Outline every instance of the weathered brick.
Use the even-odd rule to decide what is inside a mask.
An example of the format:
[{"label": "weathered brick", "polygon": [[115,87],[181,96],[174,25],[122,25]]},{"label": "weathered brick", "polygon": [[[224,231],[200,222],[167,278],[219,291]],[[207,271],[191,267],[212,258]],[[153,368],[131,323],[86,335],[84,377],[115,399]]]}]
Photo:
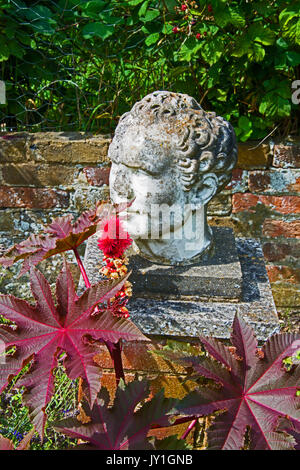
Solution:
[{"label": "weathered brick", "polygon": [[300,190],[300,170],[275,170],[271,171],[249,171],[249,188],[250,192],[268,194],[272,195],[273,194],[281,195],[282,194],[295,195],[299,194]]},{"label": "weathered brick", "polygon": [[232,178],[229,184],[225,187],[224,191],[227,192],[227,191],[231,193],[240,192],[246,192],[248,188],[248,172],[243,170],[239,168],[235,168],[232,173]]},{"label": "weathered brick", "polygon": [[238,157],[237,168],[247,170],[252,169],[256,169],[267,168],[271,161],[271,157],[270,148],[268,144],[262,144],[255,148],[253,148],[257,146],[257,142],[248,141],[247,143],[238,143]]},{"label": "weathered brick", "polygon": [[300,305],[300,284],[293,284],[286,282],[277,282],[271,284],[272,290],[273,295],[276,306],[281,307],[296,307]]},{"label": "weathered brick", "polygon": [[271,283],[279,281],[284,281],[295,284],[296,283],[300,283],[300,269],[295,268],[287,266],[267,265],[266,267],[269,279]]},{"label": "weathered brick", "polygon": [[271,237],[278,237],[280,236],[288,238],[300,238],[300,220],[286,221],[282,220],[270,219],[265,219],[262,232],[264,236]]},{"label": "weathered brick", "polygon": [[108,185],[109,181],[110,167],[85,167],[83,171],[89,183],[90,184],[94,186],[101,186],[105,184]]},{"label": "weathered brick", "polygon": [[255,195],[251,193],[237,193],[232,196],[232,212],[235,213],[245,211],[255,212],[255,208],[258,204],[262,204],[267,207],[273,211],[283,214],[295,214],[300,213],[300,196],[269,196]]},{"label": "weathered brick", "polygon": [[275,144],[274,147],[274,151],[273,166],[280,168],[300,168],[300,140],[294,142],[290,142]]},{"label": "weathered brick", "polygon": [[99,187],[88,186],[88,187],[81,185],[76,185],[75,190],[71,197],[70,208],[73,210],[80,212],[87,210],[91,208],[94,208],[97,201],[105,200],[109,200],[109,189],[107,186]]},{"label": "weathered brick", "polygon": [[93,136],[82,133],[55,133],[48,132],[44,133],[31,134],[28,143],[28,153],[29,159],[38,162],[74,163],[80,163],[85,164],[90,163],[94,164],[98,163],[109,162],[107,155],[108,147],[111,141],[110,136],[101,135],[97,136]]},{"label": "weathered brick", "polygon": [[18,187],[12,187],[0,186],[0,208],[17,208],[40,209],[49,209],[57,207],[67,207],[69,203],[69,196],[67,192],[59,190],[40,188]]},{"label": "weathered brick", "polygon": [[1,185],[18,186],[51,187],[56,186],[72,184],[77,176],[79,170],[75,167],[64,165],[34,164],[32,163],[27,163],[23,164],[9,164],[0,166],[1,178]]},{"label": "weathered brick", "polygon": [[264,254],[265,259],[269,262],[285,262],[291,264],[298,264],[300,257],[300,242],[297,240],[289,240],[283,241],[274,240],[268,241],[263,243],[262,246]]},{"label": "weathered brick", "polygon": [[26,133],[22,134],[9,134],[4,136],[0,135],[0,163],[9,162],[7,163],[14,162],[22,162],[26,161],[26,148],[27,134]]},{"label": "weathered brick", "polygon": [[207,210],[207,214],[210,215],[229,215],[231,211],[231,196],[227,194],[221,193],[217,195],[209,202]]}]

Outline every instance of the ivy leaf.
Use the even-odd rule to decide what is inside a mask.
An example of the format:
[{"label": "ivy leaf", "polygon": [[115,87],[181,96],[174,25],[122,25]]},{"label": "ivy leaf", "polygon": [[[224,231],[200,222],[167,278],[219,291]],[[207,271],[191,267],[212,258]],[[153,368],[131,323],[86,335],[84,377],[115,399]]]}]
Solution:
[{"label": "ivy leaf", "polygon": [[275,335],[269,338],[261,350],[257,350],[257,343],[252,328],[240,317],[236,316],[233,325],[233,332],[231,338],[233,348],[228,348],[219,341],[210,338],[200,337],[200,340],[210,356],[204,358],[200,356],[186,357],[172,353],[172,359],[191,368],[198,374],[214,381],[220,386],[211,390],[207,387],[201,388],[187,396],[180,403],[176,413],[194,418],[213,413],[216,409],[225,411],[214,418],[214,422],[208,431],[209,449],[237,450],[243,448],[246,428],[250,426],[250,449],[255,450],[261,450],[293,448],[295,441],[285,433],[277,432],[279,418],[288,416],[291,427],[295,430],[294,437],[300,430],[300,397],[296,396],[299,388],[300,366],[295,366],[289,371],[282,367],[283,359],[294,354],[300,347],[300,335],[295,333],[287,333]]},{"label": "ivy leaf", "polygon": [[153,449],[153,444],[147,436],[152,424],[164,426],[169,425],[170,414],[173,407],[178,400],[172,399],[166,399],[162,390],[151,399],[141,406],[141,402],[145,400],[149,397],[149,387],[147,381],[138,381],[137,380],[126,385],[121,381],[117,390],[113,406],[109,408],[109,393],[103,386],[92,409],[89,408],[85,402],[83,405],[84,413],[91,419],[87,424],[83,424],[75,418],[70,418],[54,424],[54,429],[68,436],[75,437],[87,442],[89,444],[77,448],[101,450],[146,450]]},{"label": "ivy leaf", "polygon": [[68,215],[56,218],[53,222],[48,225],[40,235],[32,235],[24,241],[15,245],[5,252],[3,257],[0,258],[0,263],[7,268],[19,260],[23,260],[23,265],[20,271],[20,276],[28,271],[31,265],[35,266],[40,262],[56,254],[77,248],[79,246],[97,231],[97,227],[101,220],[108,218],[112,213],[117,214],[126,209],[130,204],[114,205],[100,203],[93,209],[85,212],[72,224],[73,215]]},{"label": "ivy leaf", "polygon": [[57,280],[56,291],[56,304],[54,303],[49,284],[42,274],[35,268],[31,268],[31,288],[36,301],[36,305],[31,305],[25,301],[9,295],[0,295],[0,314],[16,325],[0,325],[0,345],[5,344],[6,348],[17,348],[14,354],[5,356],[6,362],[0,365],[0,394],[13,377],[21,371],[25,364],[34,361],[28,372],[17,383],[25,386],[27,392],[24,396],[25,403],[29,406],[30,415],[37,430],[42,437],[46,418],[45,409],[54,391],[54,380],[53,371],[57,364],[58,354],[65,353],[64,363],[68,377],[74,379],[81,377],[87,385],[89,392],[89,399],[90,405],[94,402],[100,387],[100,370],[96,365],[93,359],[97,352],[95,341],[100,340],[116,343],[122,338],[126,340],[148,340],[131,321],[123,318],[114,317],[109,310],[96,314],[91,315],[94,311],[96,305],[111,299],[122,287],[128,275],[122,279],[101,281],[84,292],[79,298],[76,294],[75,287],[70,270],[66,262]]}]

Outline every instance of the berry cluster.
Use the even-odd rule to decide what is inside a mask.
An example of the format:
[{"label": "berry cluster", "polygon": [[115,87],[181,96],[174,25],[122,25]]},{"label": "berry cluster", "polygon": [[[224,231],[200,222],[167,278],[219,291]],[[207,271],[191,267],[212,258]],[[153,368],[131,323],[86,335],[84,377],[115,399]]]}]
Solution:
[{"label": "berry cluster", "polygon": [[[183,12],[183,17],[185,21],[183,27],[175,26],[171,29],[174,34],[187,31],[186,32],[189,37],[192,33],[192,27],[197,24],[197,19],[193,15],[193,8],[195,11],[198,7],[196,0],[184,0],[184,3],[182,3],[182,0],[177,0],[180,1],[180,5],[175,7],[174,8],[177,13],[182,14]],[[203,11],[204,19],[207,20],[213,13],[213,8],[211,4],[207,4],[206,15]],[[197,40],[201,39],[207,35],[206,31],[202,32],[198,32],[195,36]]]}]

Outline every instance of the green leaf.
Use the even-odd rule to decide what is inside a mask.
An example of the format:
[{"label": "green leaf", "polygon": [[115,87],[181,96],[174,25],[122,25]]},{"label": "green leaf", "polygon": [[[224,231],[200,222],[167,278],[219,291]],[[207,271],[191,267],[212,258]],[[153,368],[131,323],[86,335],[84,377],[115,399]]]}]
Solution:
[{"label": "green leaf", "polygon": [[129,0],[128,3],[130,5],[134,6],[138,5],[144,1],[145,0]]},{"label": "green leaf", "polygon": [[165,23],[163,26],[162,30],[163,34],[172,34],[173,25]]},{"label": "green leaf", "polygon": [[145,16],[140,18],[140,20],[144,23],[149,22],[153,20],[159,16],[160,16],[160,12],[157,10],[148,10],[145,15]]},{"label": "green leaf", "polygon": [[300,65],[300,53],[295,51],[287,51],[286,53],[286,57],[288,61],[288,63],[292,66],[296,66]]},{"label": "green leaf", "polygon": [[99,37],[103,40],[109,37],[113,34],[114,30],[114,27],[98,22],[93,22],[95,23],[90,23],[84,26],[82,30],[83,36],[85,39],[89,39],[93,37]]},{"label": "green leaf", "polygon": [[140,17],[144,16],[147,10],[148,6],[150,2],[151,1],[148,0],[144,1],[144,2],[140,8],[138,12],[138,16]]},{"label": "green leaf", "polygon": [[260,62],[264,59],[265,55],[265,50],[260,44],[254,43],[253,44],[248,52],[248,57],[250,61],[255,62]]},{"label": "green leaf", "polygon": [[241,57],[248,52],[251,43],[249,39],[246,35],[242,36],[241,36],[236,39],[235,45],[232,52],[232,56],[237,57]]},{"label": "green leaf", "polygon": [[154,34],[150,34],[146,39],[145,42],[147,46],[153,45],[154,44],[159,40],[160,34],[158,33],[152,33]]},{"label": "green leaf", "polygon": [[224,40],[223,42],[221,38],[216,38],[209,42],[206,42],[201,50],[201,54],[204,60],[210,65],[212,65],[218,61],[221,57],[223,53],[224,49]]},{"label": "green leaf", "polygon": [[283,10],[279,16],[280,25],[282,30],[283,36],[285,38],[296,44],[300,45],[300,13],[299,8],[296,10],[291,10],[287,9]]},{"label": "green leaf", "polygon": [[251,121],[245,116],[241,116],[238,121],[238,127],[246,131],[250,131],[248,130],[251,129],[252,125]]},{"label": "green leaf", "polygon": [[186,40],[181,46],[180,50],[179,51],[179,57],[181,61],[191,61],[192,58],[198,51],[202,46],[202,43],[196,40],[195,38],[191,37]]},{"label": "green leaf", "polygon": [[263,97],[259,107],[259,112],[267,117],[286,117],[290,115],[291,111],[291,100],[286,99],[282,97],[275,92],[270,92]]},{"label": "green leaf", "polygon": [[269,28],[264,27],[262,24],[257,23],[250,26],[249,31],[248,33],[252,40],[252,41],[256,41],[259,42],[264,45],[270,45],[274,44],[276,37],[276,33],[275,33]]}]

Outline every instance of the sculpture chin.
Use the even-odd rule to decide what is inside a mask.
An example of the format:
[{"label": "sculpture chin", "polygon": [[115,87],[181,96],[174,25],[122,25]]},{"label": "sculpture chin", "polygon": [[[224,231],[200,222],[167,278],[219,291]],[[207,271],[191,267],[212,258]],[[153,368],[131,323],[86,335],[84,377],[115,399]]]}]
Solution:
[{"label": "sculpture chin", "polygon": [[186,266],[195,264],[210,254],[213,248],[213,239],[211,230],[208,226],[205,239],[190,241],[192,240],[162,240],[164,239],[154,240],[134,239],[135,250],[138,255],[150,261],[158,264],[174,266]]},{"label": "sculpture chin", "polygon": [[[191,265],[197,262],[212,249],[212,232],[206,222],[206,211],[204,206],[200,206],[197,211],[186,214],[185,224],[172,225],[166,229],[166,225],[158,227],[157,218],[151,221],[156,223],[149,233],[147,214],[128,214],[126,228],[130,234],[134,241],[134,248],[137,254],[146,259],[158,264],[169,265]],[[159,228],[165,230],[159,234]]]}]

